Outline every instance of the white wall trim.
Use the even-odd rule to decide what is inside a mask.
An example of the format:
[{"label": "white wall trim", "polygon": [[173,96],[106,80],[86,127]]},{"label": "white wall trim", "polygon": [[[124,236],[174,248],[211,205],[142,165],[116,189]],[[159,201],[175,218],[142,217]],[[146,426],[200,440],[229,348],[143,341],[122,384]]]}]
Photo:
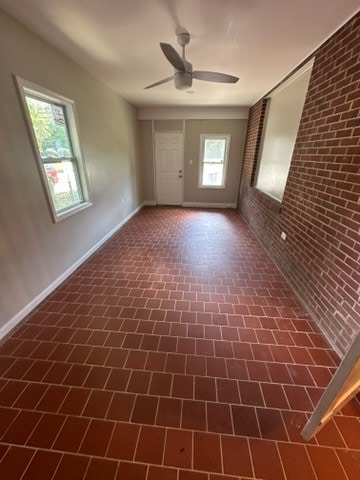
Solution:
[{"label": "white wall trim", "polygon": [[156,201],[154,200],[145,200],[142,205],[143,206],[156,206]]},{"label": "white wall trim", "polygon": [[310,69],[312,69],[315,60],[314,56],[311,60],[304,65],[277,87],[270,92],[265,98],[273,98],[285,88],[287,87],[296,80],[302,75]]},{"label": "white wall trim", "polygon": [[138,110],[138,120],[146,120],[179,119],[183,120],[190,119],[198,119],[202,120],[209,119],[248,119],[249,109],[248,107],[204,107],[200,108],[196,107],[140,107]]},{"label": "white wall trim", "polygon": [[82,264],[93,254],[113,235],[137,213],[140,211],[143,206],[147,204],[145,201],[125,218],[107,234],[89,250],[64,272],[49,285],[24,307],[0,328],[0,340],[5,336],[22,320],[54,290],[63,282]]},{"label": "white wall trim", "polygon": [[183,207],[200,208],[231,208],[235,209],[236,207],[236,203],[216,203],[196,202],[183,202],[182,205]]}]

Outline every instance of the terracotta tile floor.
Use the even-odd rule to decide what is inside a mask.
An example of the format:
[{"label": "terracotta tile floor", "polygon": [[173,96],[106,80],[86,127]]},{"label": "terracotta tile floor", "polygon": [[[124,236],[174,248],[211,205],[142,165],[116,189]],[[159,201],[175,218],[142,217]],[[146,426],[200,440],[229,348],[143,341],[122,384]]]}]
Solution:
[{"label": "terracotta tile floor", "polygon": [[6,480],[81,480],[209,480],[252,479],[283,480],[288,479],[355,480],[360,478],[360,405],[354,400],[307,445],[298,435],[338,364],[338,359],[295,298],[288,285],[235,211],[201,211],[171,208],[145,208],[30,315],[0,346],[0,380],[0,478]]}]

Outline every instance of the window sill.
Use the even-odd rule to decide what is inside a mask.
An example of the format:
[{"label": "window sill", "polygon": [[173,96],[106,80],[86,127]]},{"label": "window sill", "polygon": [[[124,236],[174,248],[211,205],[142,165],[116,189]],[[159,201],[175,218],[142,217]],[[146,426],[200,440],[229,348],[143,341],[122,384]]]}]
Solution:
[{"label": "window sill", "polygon": [[212,190],[214,189],[221,190],[225,190],[226,188],[226,186],[205,186],[199,185],[198,188],[201,189],[208,189]]},{"label": "window sill", "polygon": [[53,218],[55,223],[57,223],[62,220],[69,217],[70,216],[88,208],[88,207],[92,206],[92,203],[88,202],[84,202],[72,208],[67,210],[62,213],[57,214],[53,214]]},{"label": "window sill", "polygon": [[259,202],[267,208],[275,213],[281,214],[282,204],[279,200],[278,200],[266,193],[260,190],[255,187],[251,187],[251,195],[255,197]]}]

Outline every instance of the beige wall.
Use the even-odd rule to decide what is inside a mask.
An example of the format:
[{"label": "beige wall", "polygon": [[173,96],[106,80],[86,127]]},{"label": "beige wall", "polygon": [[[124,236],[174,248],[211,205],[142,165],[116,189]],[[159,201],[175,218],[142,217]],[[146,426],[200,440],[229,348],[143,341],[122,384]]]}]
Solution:
[{"label": "beige wall", "polygon": [[[24,308],[141,204],[141,186],[139,182],[139,162],[136,112],[135,108],[5,13],[0,10],[0,30],[1,34],[0,51],[1,64],[0,87],[0,315],[0,329]],[[87,165],[92,206],[85,210],[54,224],[51,219],[23,117],[13,78],[14,74],[75,100],[83,149]]]},{"label": "beige wall", "polygon": [[[236,204],[239,184],[240,172],[245,140],[247,120],[187,120],[185,126],[184,172],[185,179],[184,186],[184,202],[215,203],[227,203]],[[199,188],[199,171],[200,137],[201,134],[231,134],[231,140],[228,162],[226,187],[223,189],[217,189]]]},{"label": "beige wall", "polygon": [[153,154],[152,132],[153,134],[152,125],[152,121],[148,120],[138,121],[139,125],[139,141],[140,147],[141,169],[141,173],[143,197],[145,201],[155,201],[154,175]]},{"label": "beige wall", "polygon": [[[154,120],[154,131],[182,131],[185,124],[184,167],[184,203],[209,203],[236,204],[240,173],[246,133],[247,120],[185,120]],[[207,189],[198,187],[199,175],[200,134],[231,134],[231,143],[229,155],[227,180],[226,189]],[[140,138],[143,179],[144,199],[150,201],[155,201],[156,196],[154,188],[154,167],[151,120],[140,120]]]},{"label": "beige wall", "polygon": [[154,123],[154,131],[157,132],[183,132],[184,128],[184,121],[182,120],[155,120]]}]

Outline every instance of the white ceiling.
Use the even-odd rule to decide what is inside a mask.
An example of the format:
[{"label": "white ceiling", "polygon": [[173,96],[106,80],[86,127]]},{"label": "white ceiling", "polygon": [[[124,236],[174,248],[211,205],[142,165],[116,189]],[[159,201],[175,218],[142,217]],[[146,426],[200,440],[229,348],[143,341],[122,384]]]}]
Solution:
[{"label": "white ceiling", "polygon": [[[249,106],[265,94],[359,9],[359,0],[0,0],[0,6],[5,10],[134,104],[141,106]],[[163,55],[159,46],[160,41],[170,43],[178,49],[175,32],[178,27],[186,28],[191,34],[191,41],[187,48],[187,58],[196,70],[210,70],[224,72],[241,77],[238,83],[226,85],[194,81],[191,95],[175,89],[172,82],[149,90],[143,90],[144,86],[173,74],[172,68]]]}]

